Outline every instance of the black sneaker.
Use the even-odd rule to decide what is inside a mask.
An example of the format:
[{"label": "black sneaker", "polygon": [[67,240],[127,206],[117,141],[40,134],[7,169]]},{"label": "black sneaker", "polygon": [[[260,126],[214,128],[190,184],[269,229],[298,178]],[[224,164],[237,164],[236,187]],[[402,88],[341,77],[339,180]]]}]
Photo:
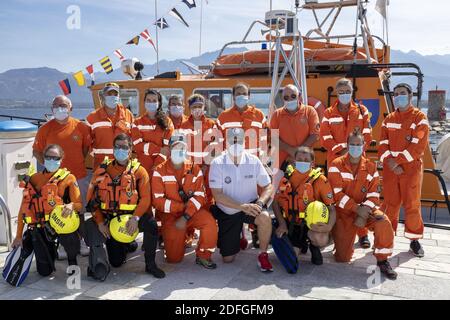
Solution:
[{"label": "black sneaker", "polygon": [[155,265],[151,265],[153,266],[146,266],[145,271],[150,274],[154,276],[156,278],[160,279],[165,277],[166,276],[164,271],[159,268]]},{"label": "black sneaker", "polygon": [[387,260],[383,260],[385,261],[381,261],[377,262],[377,265],[380,269],[381,273],[383,273],[388,279],[392,280],[396,280],[398,274],[392,268],[390,264]]},{"label": "black sneaker", "polygon": [[127,251],[128,253],[132,253],[136,251],[138,247],[138,245],[136,241],[132,241],[132,242],[127,244]]},{"label": "black sneaker", "polygon": [[410,249],[409,251],[413,253],[416,257],[424,257],[424,251],[421,245],[418,240],[412,240],[410,244]]},{"label": "black sneaker", "polygon": [[205,259],[197,257],[196,258],[196,264],[200,265],[207,269],[216,269],[217,267],[216,263],[215,263],[210,259]]},{"label": "black sneaker", "polygon": [[368,236],[364,236],[359,238],[359,244],[362,248],[367,249],[371,247],[371,244],[369,239]]},{"label": "black sneaker", "polygon": [[310,243],[309,247],[311,254],[311,262],[315,265],[322,265],[323,263],[323,258],[321,253],[320,248],[317,247],[311,244]]}]

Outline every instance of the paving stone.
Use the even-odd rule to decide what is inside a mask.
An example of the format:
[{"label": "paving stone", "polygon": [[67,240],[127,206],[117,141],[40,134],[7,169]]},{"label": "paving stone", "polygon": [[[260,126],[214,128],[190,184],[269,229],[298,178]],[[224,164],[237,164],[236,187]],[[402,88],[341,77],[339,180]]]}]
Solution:
[{"label": "paving stone", "polygon": [[256,281],[253,279],[241,275],[227,284],[227,287],[220,290],[212,297],[212,299],[225,300],[235,299],[250,300],[271,300],[294,299],[305,299],[304,294],[308,292],[305,286],[280,284],[269,283],[265,281]]},{"label": "paving stone", "polygon": [[413,275],[404,274],[395,281],[387,281],[383,283],[381,293],[385,295],[408,298],[409,299],[419,299],[423,300],[438,299],[450,299],[450,280]]},{"label": "paving stone", "polygon": [[450,273],[438,272],[426,270],[416,269],[415,272],[416,275],[425,276],[436,278],[438,278],[450,280]]},{"label": "paving stone", "polygon": [[116,300],[134,300],[136,296],[144,291],[144,289],[136,287],[125,287],[121,285],[103,283],[103,284],[92,288],[86,291],[83,295],[87,296],[101,299]]},{"label": "paving stone", "polygon": [[436,233],[432,233],[434,234],[431,234],[432,239],[437,240],[447,240],[447,241],[449,240],[449,236],[446,234]]},{"label": "paving stone", "polygon": [[13,288],[10,290],[0,295],[0,300],[46,300],[51,297],[54,293],[50,291],[46,290],[38,290],[27,287],[21,287],[17,288]]},{"label": "paving stone", "polygon": [[69,289],[67,285],[67,281],[68,277],[66,273],[61,270],[57,270],[55,273],[48,277],[41,277],[41,280],[34,282],[26,287],[31,288],[37,290],[46,290],[50,291],[54,293],[61,293],[70,295],[76,293],[80,293],[85,291],[99,284],[89,280],[86,276],[81,273],[80,283],[81,289]]},{"label": "paving stone", "polygon": [[328,300],[346,300],[350,299],[365,300],[373,300],[374,294],[372,293],[354,290],[350,290],[343,288],[335,288],[331,289],[327,287],[312,287],[310,293],[306,294],[306,297],[310,297]]},{"label": "paving stone", "polygon": [[402,267],[409,268],[425,270],[432,271],[450,273],[450,264],[446,263],[437,262],[418,259],[405,260],[402,258],[400,258],[400,264]]}]

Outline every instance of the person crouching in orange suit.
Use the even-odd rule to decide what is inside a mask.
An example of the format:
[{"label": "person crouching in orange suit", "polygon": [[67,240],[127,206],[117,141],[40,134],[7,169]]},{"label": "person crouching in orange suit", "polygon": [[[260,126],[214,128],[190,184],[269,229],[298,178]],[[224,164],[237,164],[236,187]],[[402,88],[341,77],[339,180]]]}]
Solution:
[{"label": "person crouching in orange suit", "polygon": [[210,212],[205,209],[206,199],[203,175],[200,167],[187,160],[187,148],[186,137],[179,133],[175,133],[170,139],[170,158],[155,168],[152,179],[153,202],[156,209],[162,213],[162,233],[165,245],[166,260],[170,263],[177,263],[182,261],[185,253],[185,237],[189,229],[200,229],[200,235],[196,251],[196,263],[208,269],[215,269],[216,265],[210,258],[217,244],[218,232],[216,222]]},{"label": "person crouching in orange suit", "polygon": [[397,279],[397,274],[390,265],[387,259],[393,252],[393,246],[394,234],[390,220],[379,208],[380,184],[376,164],[363,156],[364,146],[364,137],[359,133],[352,133],[348,139],[348,153],[336,159],[331,163],[328,174],[335,195],[337,218],[333,233],[335,245],[335,258],[337,262],[349,262],[353,254],[353,248],[358,228],[365,227],[369,230],[374,232],[374,254],[381,272],[389,279]]}]

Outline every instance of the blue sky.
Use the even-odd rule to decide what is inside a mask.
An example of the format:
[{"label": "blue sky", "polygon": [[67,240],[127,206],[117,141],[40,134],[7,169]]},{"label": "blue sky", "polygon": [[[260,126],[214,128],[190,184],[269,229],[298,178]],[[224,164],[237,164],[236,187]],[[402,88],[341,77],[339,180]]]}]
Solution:
[{"label": "blue sky", "polygon": [[[97,71],[100,67],[97,61],[105,55],[110,55],[116,67],[120,62],[111,53],[144,29],[150,27],[149,31],[155,38],[155,31],[152,25],[155,19],[154,0],[1,0],[0,5],[0,72],[15,68],[48,66],[67,72],[77,71],[92,63]],[[423,1],[419,0],[390,0],[389,12],[390,20],[390,43],[393,48],[408,51],[413,49],[423,54],[441,54],[450,53],[450,37],[448,37],[450,4],[448,0]],[[263,19],[265,11],[269,10],[269,0],[209,0],[209,4],[204,6],[204,21],[203,52],[217,50],[226,42],[242,38],[249,24],[255,19]],[[199,29],[200,7],[189,10],[180,0],[158,0],[159,16],[163,15],[174,5],[190,25],[189,29],[172,17],[165,15],[171,28],[159,31],[160,59],[188,58],[199,54]],[[141,39],[140,46],[125,46],[122,51],[126,57],[137,57],[146,64],[156,63],[156,55],[150,45]],[[70,15],[65,12],[70,5],[78,5],[81,11],[81,28],[77,30],[69,30],[66,26],[66,21]],[[354,11],[347,10],[338,23],[340,32],[354,33]],[[381,34],[381,15],[372,10],[368,17],[373,33]],[[294,0],[273,0],[273,9],[292,9]],[[301,11],[302,31],[309,30],[313,22],[312,17]],[[376,0],[372,0],[368,8],[373,9]],[[256,38],[260,35],[255,31],[252,38]],[[196,0],[197,4],[202,0]]]}]

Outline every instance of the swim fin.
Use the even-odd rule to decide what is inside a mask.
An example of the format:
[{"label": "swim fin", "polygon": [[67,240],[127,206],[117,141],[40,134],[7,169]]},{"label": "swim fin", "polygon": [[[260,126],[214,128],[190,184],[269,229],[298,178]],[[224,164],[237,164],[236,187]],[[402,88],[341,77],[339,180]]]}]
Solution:
[{"label": "swim fin", "polygon": [[2,274],[5,281],[12,285],[17,287],[20,286],[27,276],[33,260],[34,251],[29,251],[21,247],[17,247],[7,256]]},{"label": "swim fin", "polygon": [[298,267],[299,265],[296,253],[287,235],[285,233],[280,239],[275,233],[276,228],[278,223],[273,223],[273,230],[271,240],[271,244],[274,251],[277,257],[288,273],[293,274],[297,273]]}]

